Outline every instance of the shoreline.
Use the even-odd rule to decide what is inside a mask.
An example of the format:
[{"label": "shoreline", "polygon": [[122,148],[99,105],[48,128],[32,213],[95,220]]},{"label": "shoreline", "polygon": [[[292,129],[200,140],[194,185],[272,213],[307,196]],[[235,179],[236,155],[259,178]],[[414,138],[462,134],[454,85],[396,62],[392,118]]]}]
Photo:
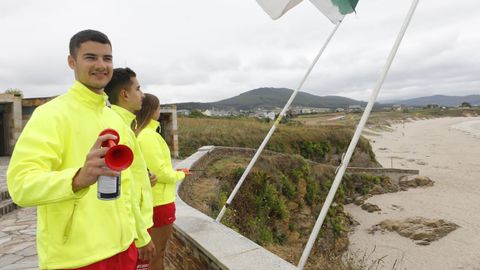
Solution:
[{"label": "shoreline", "polygon": [[[349,251],[361,256],[367,254],[369,260],[383,258],[379,269],[476,269],[480,264],[480,258],[477,251],[480,247],[480,216],[475,211],[480,203],[480,169],[478,162],[480,154],[480,117],[455,117],[453,118],[439,118],[409,122],[392,126],[392,132],[383,132],[378,135],[369,137],[378,160],[383,167],[391,167],[407,169],[419,169],[421,175],[430,177],[435,183],[433,187],[419,188],[399,192],[373,196],[366,201],[377,205],[383,210],[378,213],[369,213],[352,204],[346,205],[344,209],[360,223],[349,236],[350,242]],[[415,242],[394,232],[369,234],[366,230],[386,219],[400,219],[418,217],[447,220],[461,227],[427,246],[416,245]]]}]

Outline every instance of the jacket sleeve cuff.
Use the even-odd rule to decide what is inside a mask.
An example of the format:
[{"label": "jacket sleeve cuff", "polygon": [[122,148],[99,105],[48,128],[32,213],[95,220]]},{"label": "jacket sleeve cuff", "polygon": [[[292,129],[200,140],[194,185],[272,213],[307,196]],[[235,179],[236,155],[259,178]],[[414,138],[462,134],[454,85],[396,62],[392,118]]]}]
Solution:
[{"label": "jacket sleeve cuff", "polygon": [[139,236],[139,238],[135,240],[135,244],[137,248],[140,248],[146,246],[151,240],[151,238],[147,231],[145,230],[142,236]]},{"label": "jacket sleeve cuff", "polygon": [[185,177],[185,173],[182,171],[178,171],[176,172],[177,174],[177,181],[180,181],[184,179]]},{"label": "jacket sleeve cuff", "polygon": [[[73,188],[72,186],[72,190],[73,198],[78,199],[79,199],[86,195],[88,192],[90,188],[90,186],[83,188],[75,192],[74,193]],[[81,168],[80,167],[78,168],[73,168],[68,170],[71,171],[72,175],[71,180],[73,185],[73,179],[77,174]]]}]

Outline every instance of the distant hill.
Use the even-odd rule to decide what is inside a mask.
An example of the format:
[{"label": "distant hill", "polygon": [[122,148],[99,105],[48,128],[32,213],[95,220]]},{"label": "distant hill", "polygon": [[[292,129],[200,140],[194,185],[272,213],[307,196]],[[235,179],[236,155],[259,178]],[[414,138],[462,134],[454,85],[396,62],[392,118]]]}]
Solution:
[{"label": "distant hill", "polygon": [[456,96],[435,95],[431,96],[422,97],[411,99],[397,101],[393,102],[388,102],[394,104],[400,104],[410,106],[425,106],[429,104],[437,104],[440,106],[446,106],[450,107],[459,106],[464,102],[468,102],[472,105],[480,105],[480,95]]},{"label": "distant hill", "polygon": [[[278,107],[282,108],[286,103],[293,92],[293,89],[281,88],[259,88],[257,89],[251,90],[231,98],[209,103],[200,103],[196,102],[182,103],[177,103],[177,109],[198,109],[203,110],[213,108],[227,110],[252,110],[258,108],[272,109],[273,108]],[[336,108],[341,107],[345,108],[349,105],[360,105],[365,106],[366,102],[360,101],[338,96],[318,96],[303,92],[300,91],[297,95],[292,105],[292,106],[296,106],[320,108]]]}]

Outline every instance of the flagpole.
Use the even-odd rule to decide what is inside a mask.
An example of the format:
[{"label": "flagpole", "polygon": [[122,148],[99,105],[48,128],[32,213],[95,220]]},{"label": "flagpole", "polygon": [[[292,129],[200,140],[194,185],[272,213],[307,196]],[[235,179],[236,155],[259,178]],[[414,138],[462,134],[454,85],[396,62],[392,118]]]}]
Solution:
[{"label": "flagpole", "polygon": [[258,149],[257,150],[253,158],[248,165],[237,184],[224,205],[216,219],[217,222],[220,222],[222,218],[225,213],[226,209],[231,203],[233,199],[243,183],[258,158],[262,152],[276,129],[277,126],[280,122],[296,96],[321,56],[334,35],[339,27],[341,23],[341,21],[337,23],[324,44],[310,66],[299,85],[292,94],[290,98],[284,107]]},{"label": "flagpole", "polygon": [[336,192],[340,184],[346,169],[350,161],[351,157],[360,137],[364,127],[368,119],[373,106],[386,77],[398,49],[413,15],[419,0],[413,0],[412,4],[392,49],[387,59],[387,61],[371,95],[369,101],[356,130],[345,155],[343,159],[331,188],[323,205],[312,232],[309,238],[303,253],[300,259],[298,266],[300,270],[304,268],[323,223]]}]

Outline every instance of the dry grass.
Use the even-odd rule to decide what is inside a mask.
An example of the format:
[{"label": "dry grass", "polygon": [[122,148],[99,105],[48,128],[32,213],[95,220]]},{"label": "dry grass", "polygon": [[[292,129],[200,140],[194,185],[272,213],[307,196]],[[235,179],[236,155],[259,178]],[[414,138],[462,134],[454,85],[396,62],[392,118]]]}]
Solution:
[{"label": "dry grass", "polygon": [[386,265],[385,261],[384,261],[387,255],[380,257],[376,256],[376,246],[371,251],[367,250],[362,251],[352,252],[345,253],[342,259],[342,264],[345,270],[380,270],[384,269],[393,270],[404,270],[408,269],[404,266],[404,257],[396,258],[392,265]]},{"label": "dry grass", "polygon": [[[180,155],[184,157],[194,153],[200,146],[209,145],[254,148],[258,148],[271,127],[273,123],[250,118],[236,118],[232,119],[218,118],[193,118],[179,117],[179,133]],[[286,124],[280,124],[265,149],[279,152],[293,154],[298,154],[304,157],[318,162],[336,165],[339,161],[339,157],[346,149],[353,134],[353,129],[349,126],[336,126],[332,127],[322,126],[309,126],[298,123],[291,122]],[[373,152],[367,140],[362,139],[357,147],[353,162],[360,166],[371,166],[376,164]]]}]

